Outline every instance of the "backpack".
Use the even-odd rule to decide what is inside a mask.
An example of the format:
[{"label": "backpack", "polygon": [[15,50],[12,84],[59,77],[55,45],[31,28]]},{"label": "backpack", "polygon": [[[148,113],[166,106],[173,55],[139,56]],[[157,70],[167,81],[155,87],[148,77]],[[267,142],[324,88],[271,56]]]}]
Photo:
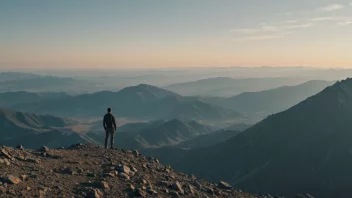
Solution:
[{"label": "backpack", "polygon": [[109,113],[105,115],[105,121],[107,128],[113,128],[113,116]]}]

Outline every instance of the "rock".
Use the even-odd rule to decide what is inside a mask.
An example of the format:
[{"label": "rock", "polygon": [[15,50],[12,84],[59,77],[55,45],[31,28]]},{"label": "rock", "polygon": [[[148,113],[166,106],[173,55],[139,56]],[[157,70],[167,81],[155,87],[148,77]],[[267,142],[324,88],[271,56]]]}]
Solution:
[{"label": "rock", "polygon": [[77,173],[70,167],[65,168],[63,171],[60,172],[64,174],[74,175]]},{"label": "rock", "polygon": [[24,147],[21,145],[16,146],[17,149],[24,150]]},{"label": "rock", "polygon": [[20,179],[20,178],[13,175],[8,175],[4,177],[1,179],[11,184],[18,184],[23,181]]},{"label": "rock", "polygon": [[21,175],[20,177],[22,180],[23,181],[27,180],[28,176],[26,175]]},{"label": "rock", "polygon": [[214,195],[215,192],[214,189],[213,189],[209,187],[209,188],[206,189],[206,192],[212,195]]},{"label": "rock", "polygon": [[11,165],[10,161],[7,160],[9,159],[0,159],[0,164],[5,164],[3,165],[10,166]]},{"label": "rock", "polygon": [[192,194],[192,196],[195,192],[194,191],[194,187],[189,184],[187,186],[186,184],[185,190],[186,188],[185,192],[188,194]]},{"label": "rock", "polygon": [[26,161],[29,162],[39,164],[42,162],[38,159],[31,158],[27,158]]},{"label": "rock", "polygon": [[199,190],[202,190],[202,185],[198,182],[197,181],[194,183],[195,187]]},{"label": "rock", "polygon": [[51,149],[47,148],[49,147],[43,146],[38,150],[41,152],[47,152]]},{"label": "rock", "polygon": [[158,192],[153,189],[147,189],[147,192],[152,195],[154,195],[154,196],[158,194]]},{"label": "rock", "polygon": [[131,184],[128,185],[128,190],[133,191],[135,190],[135,187]]},{"label": "rock", "polygon": [[130,178],[130,176],[123,172],[119,173],[119,176],[122,178],[129,180]]},{"label": "rock", "polygon": [[136,150],[132,151],[132,153],[136,156],[140,155],[138,154],[140,153]]},{"label": "rock", "polygon": [[133,166],[131,164],[130,169],[131,171],[136,172],[137,172],[137,169]]},{"label": "rock", "polygon": [[93,189],[90,193],[88,197],[93,198],[99,198],[103,197],[103,193],[98,189]]},{"label": "rock", "polygon": [[111,172],[110,173],[106,173],[102,175],[105,177],[115,177],[116,176],[115,173]]},{"label": "rock", "polygon": [[9,159],[12,160],[13,159],[11,155],[9,155],[9,154],[5,149],[1,149],[1,156],[5,156],[4,157]]},{"label": "rock", "polygon": [[169,184],[167,181],[160,181],[159,183],[159,187],[160,186],[166,187],[170,185]]},{"label": "rock", "polygon": [[137,197],[146,197],[147,194],[143,189],[139,188],[134,192],[134,195]]},{"label": "rock", "polygon": [[99,181],[101,182],[96,182],[95,181],[94,186],[101,189],[110,189],[110,188],[107,182],[103,181]]},{"label": "rock", "polygon": [[0,186],[0,195],[3,194],[7,193],[6,192],[6,188],[4,186]]},{"label": "rock", "polygon": [[123,166],[119,166],[118,169],[119,172],[123,172],[129,174],[131,170],[130,169],[128,166],[122,165]]},{"label": "rock", "polygon": [[173,189],[181,193],[182,194],[184,194],[184,191],[181,184],[177,181],[175,182],[171,185],[172,189]]},{"label": "rock", "polygon": [[175,191],[170,191],[169,194],[170,196],[175,197],[180,197],[179,193]]},{"label": "rock", "polygon": [[220,181],[218,184],[219,188],[226,189],[230,189],[233,187],[231,185],[223,181]]},{"label": "rock", "polygon": [[81,173],[80,174],[84,172],[85,171],[81,168],[77,168],[77,173]]}]

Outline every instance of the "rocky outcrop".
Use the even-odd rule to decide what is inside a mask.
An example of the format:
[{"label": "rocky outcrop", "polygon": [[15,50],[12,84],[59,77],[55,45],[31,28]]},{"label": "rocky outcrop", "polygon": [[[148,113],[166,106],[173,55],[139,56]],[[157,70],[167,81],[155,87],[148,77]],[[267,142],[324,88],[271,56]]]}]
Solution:
[{"label": "rocky outcrop", "polygon": [[45,149],[46,153],[41,150],[28,150],[21,148],[16,148],[2,147],[0,158],[0,196],[11,197],[93,197],[97,198],[104,197],[235,197],[247,198],[262,197],[270,197],[268,196],[262,196],[246,193],[233,188],[225,182],[212,183],[199,179],[194,176],[175,172],[171,167],[160,164],[158,160],[154,158],[147,158],[135,151],[127,150],[105,150],[96,145],[77,145],[67,149]]}]

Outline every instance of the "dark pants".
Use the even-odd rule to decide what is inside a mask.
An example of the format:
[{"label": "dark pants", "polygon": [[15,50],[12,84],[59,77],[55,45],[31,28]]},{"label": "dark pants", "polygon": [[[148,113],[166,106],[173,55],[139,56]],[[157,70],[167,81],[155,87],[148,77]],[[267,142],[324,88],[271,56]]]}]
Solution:
[{"label": "dark pants", "polygon": [[106,130],[105,145],[106,150],[108,147],[108,141],[110,135],[110,144],[111,148],[114,148],[114,141],[115,129],[113,128],[107,128]]}]

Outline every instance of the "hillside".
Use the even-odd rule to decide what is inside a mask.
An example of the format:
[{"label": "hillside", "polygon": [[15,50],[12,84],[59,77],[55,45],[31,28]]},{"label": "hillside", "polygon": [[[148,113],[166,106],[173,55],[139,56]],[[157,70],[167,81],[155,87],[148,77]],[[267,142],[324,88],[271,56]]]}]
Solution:
[{"label": "hillside", "polygon": [[352,182],[352,160],[351,156],[352,124],[350,120],[352,116],[352,79],[347,79],[323,90],[318,94],[309,98],[286,111],[271,116],[233,138],[221,144],[207,148],[192,150],[173,165],[177,169],[213,180],[220,179],[226,180],[237,187],[253,192],[267,192],[280,195],[291,196],[300,192],[308,193],[318,197],[326,198],[333,197],[337,198],[352,194],[351,188]]},{"label": "hillside", "polygon": [[94,145],[77,145],[65,150],[53,150],[49,149],[40,151],[34,150],[13,149],[8,147],[1,148],[0,163],[0,197],[11,197],[123,197],[212,197],[257,198],[272,197],[268,195],[262,196],[253,194],[249,194],[233,188],[224,182],[211,183],[197,178],[192,175],[187,175],[176,172],[169,167],[160,164],[158,160],[153,158],[146,158],[135,151],[127,150],[105,150]]},{"label": "hillside", "polygon": [[32,148],[37,147],[44,144],[57,147],[62,146],[67,146],[73,143],[82,142],[87,142],[80,135],[73,132],[64,127],[74,124],[76,122],[66,119],[64,119],[48,115],[39,115],[27,113],[17,112],[9,110],[4,109],[0,109],[0,145],[16,146],[20,141],[25,147]]},{"label": "hillside", "polygon": [[236,95],[245,92],[256,92],[279,87],[285,85],[294,85],[305,82],[303,79],[289,78],[253,78],[237,79],[226,77],[220,77],[216,78],[211,78],[205,79],[189,82],[175,84],[165,87],[165,89],[170,90],[176,93],[180,94],[184,96],[192,96],[215,97],[228,97]]},{"label": "hillside", "polygon": [[[213,132],[212,128],[208,126],[200,124],[194,121],[182,121],[175,119],[168,121],[156,121],[147,123],[143,123],[127,124],[127,126],[121,126],[115,136],[116,138],[115,143],[117,147],[122,148],[136,149],[157,148],[175,145],[187,140],[194,138],[201,135],[207,134]],[[87,135],[93,139],[103,144],[105,134],[101,132],[92,132]]]},{"label": "hillside", "polygon": [[123,117],[138,118],[153,120],[160,119],[173,119],[175,118],[187,120],[194,119],[203,119],[207,120],[212,119],[228,119],[241,118],[242,115],[232,110],[226,109],[212,105],[196,100],[190,100],[172,92],[153,86],[142,84],[134,87],[128,87],[118,92],[113,92],[105,91],[92,94],[85,94],[54,101],[50,100],[36,104],[27,104],[16,107],[20,110],[23,111],[47,113],[60,116],[90,117],[101,116],[106,112],[106,107],[111,107],[115,116]]},{"label": "hillside", "polygon": [[260,114],[265,116],[283,111],[295,105],[309,97],[318,93],[327,87],[332,85],[335,82],[321,81],[315,80],[317,81],[309,81],[305,83],[295,86],[286,86],[274,89],[258,92],[248,92],[244,93],[228,98],[218,98],[213,101],[212,104],[226,108],[232,109],[241,112],[251,114]]}]

